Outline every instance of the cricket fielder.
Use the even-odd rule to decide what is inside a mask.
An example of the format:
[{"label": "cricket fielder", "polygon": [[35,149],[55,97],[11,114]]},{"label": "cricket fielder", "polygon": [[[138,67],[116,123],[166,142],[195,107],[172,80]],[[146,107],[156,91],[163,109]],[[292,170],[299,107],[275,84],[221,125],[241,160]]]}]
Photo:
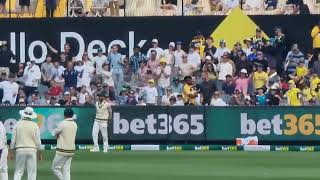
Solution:
[{"label": "cricket fielder", "polygon": [[6,132],[3,124],[0,120],[0,180],[8,180],[8,175],[7,168],[8,170],[7,163],[8,149],[6,145],[7,145],[7,141]]},{"label": "cricket fielder", "polygon": [[92,151],[90,152],[99,152],[98,135],[100,130],[103,140],[103,148],[104,148],[103,152],[107,153],[108,151],[109,146],[108,139],[108,130],[107,132],[108,125],[108,121],[111,120],[112,115],[112,111],[111,106],[106,100],[105,97],[106,97],[104,93],[100,93],[102,94],[98,94],[98,102],[96,102],[96,116],[95,121],[93,125],[92,136],[94,144],[94,148],[90,150]]},{"label": "cricket fielder", "polygon": [[[19,112],[21,116],[21,120],[17,122],[17,123],[13,130],[10,148],[12,150],[14,149],[16,152],[16,159],[14,176],[14,180],[21,180],[26,167],[27,171],[27,180],[36,180],[37,172],[37,151],[38,153],[38,159],[42,161],[41,146],[40,131],[38,125],[31,120],[37,118],[37,115],[31,107],[27,107],[23,110],[20,110]],[[9,154],[12,156],[12,153]],[[12,159],[12,157],[9,158]]]},{"label": "cricket fielder", "polygon": [[64,112],[64,119],[53,132],[54,135],[57,139],[57,145],[56,154],[53,161],[52,166],[52,170],[57,179],[62,180],[70,180],[70,170],[72,158],[75,153],[75,143],[77,128],[78,128],[76,123],[73,118],[74,113],[72,109],[70,108],[66,108]]}]

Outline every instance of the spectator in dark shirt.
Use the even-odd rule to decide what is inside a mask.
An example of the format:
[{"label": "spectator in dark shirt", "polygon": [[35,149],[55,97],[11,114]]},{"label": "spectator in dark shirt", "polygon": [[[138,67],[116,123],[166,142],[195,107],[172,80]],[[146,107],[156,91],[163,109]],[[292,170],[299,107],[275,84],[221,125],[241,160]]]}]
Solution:
[{"label": "spectator in dark shirt", "polygon": [[205,56],[210,56],[212,60],[213,58],[214,60],[214,54],[215,54],[217,49],[213,44],[214,41],[212,37],[208,36],[210,37],[207,37],[204,51],[205,52]]},{"label": "spectator in dark shirt", "polygon": [[67,68],[62,75],[62,76],[65,80],[64,88],[65,90],[69,90],[72,87],[76,89],[77,87],[77,79],[79,75],[81,78],[82,74],[78,72],[74,69],[74,67],[73,62],[69,61],[67,64]]},{"label": "spectator in dark shirt", "polygon": [[268,105],[274,106],[279,105],[282,99],[281,98],[277,93],[277,88],[276,86],[272,86],[270,89],[270,91],[266,96],[267,99],[266,100]]},{"label": "spectator in dark shirt", "polygon": [[132,90],[130,90],[128,94],[127,101],[127,105],[133,105],[134,106],[138,103],[135,97],[135,92]]},{"label": "spectator in dark shirt", "polygon": [[226,74],[226,79],[224,83],[223,84],[222,89],[225,93],[225,94],[229,95],[233,95],[235,91],[235,86],[236,86],[233,80],[233,77],[232,76],[228,74],[227,76]]},{"label": "spectator in dark shirt", "polygon": [[278,0],[265,0],[266,8],[266,10],[273,10],[277,8],[277,6]]},{"label": "spectator in dark shirt", "polygon": [[287,54],[287,39],[285,34],[283,34],[282,29],[281,27],[277,27],[273,30],[275,30],[275,35],[273,45],[274,49],[275,57],[277,61],[277,71],[279,75],[283,74],[284,70],[284,68],[283,64]]},{"label": "spectator in dark shirt", "polygon": [[246,53],[242,52],[240,56],[240,59],[235,62],[236,69],[236,73],[234,74],[239,74],[240,70],[245,69],[247,70],[248,74],[251,74],[252,70],[252,63],[249,61],[247,59]]},{"label": "spectator in dark shirt", "polygon": [[[16,58],[12,51],[9,49],[6,41],[0,41],[0,73],[3,72],[7,73],[6,74],[6,77],[8,77],[11,69],[11,71],[15,70],[15,72],[17,68],[13,67],[13,63],[15,63],[15,60]],[[14,71],[13,73],[15,73]]]},{"label": "spectator in dark shirt", "polygon": [[210,105],[213,92],[215,92],[217,88],[216,87],[214,81],[209,80],[208,74],[205,72],[203,72],[202,75],[202,81],[199,86],[200,88],[200,94],[202,99],[201,104],[204,105]]},{"label": "spectator in dark shirt", "polygon": [[313,72],[316,74],[320,74],[320,54],[319,54],[317,59],[318,60],[314,61],[313,66],[311,70]]},{"label": "spectator in dark shirt", "polygon": [[259,51],[257,53],[257,59],[253,61],[252,62],[252,63],[256,70],[258,66],[262,66],[263,67],[263,71],[268,72],[270,71],[269,65],[267,60],[265,58],[263,52]]}]

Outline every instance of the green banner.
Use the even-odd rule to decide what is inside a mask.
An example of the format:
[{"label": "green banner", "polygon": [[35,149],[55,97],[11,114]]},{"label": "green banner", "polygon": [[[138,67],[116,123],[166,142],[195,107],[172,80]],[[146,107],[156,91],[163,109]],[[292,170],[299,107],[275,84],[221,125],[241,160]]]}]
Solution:
[{"label": "green banner", "polygon": [[270,141],[305,141],[320,140],[320,113],[318,107],[244,107],[236,107],[222,108],[218,107],[216,108],[208,108],[207,113],[206,136],[207,140],[233,140],[239,137],[258,136],[259,140]]}]

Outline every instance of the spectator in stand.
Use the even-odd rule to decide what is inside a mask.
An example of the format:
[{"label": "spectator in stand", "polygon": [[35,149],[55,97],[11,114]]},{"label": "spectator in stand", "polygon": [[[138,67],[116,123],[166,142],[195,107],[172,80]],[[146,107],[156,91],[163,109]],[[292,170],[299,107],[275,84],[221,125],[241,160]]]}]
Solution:
[{"label": "spectator in stand", "polygon": [[86,96],[89,95],[88,90],[87,92],[86,86],[82,86],[78,96],[79,103],[80,105],[84,105],[84,104],[86,101]]},{"label": "spectator in stand", "polygon": [[257,49],[256,45],[254,45],[251,47],[251,51],[252,53],[248,55],[248,60],[251,62],[257,59]]},{"label": "spectator in stand", "polygon": [[217,12],[215,13],[220,12],[222,12],[224,7],[223,6],[223,2],[222,4],[221,0],[210,0],[210,8],[211,12]]},{"label": "spectator in stand", "polygon": [[89,58],[88,54],[86,51],[83,53],[82,60],[84,66],[88,66],[94,68],[94,62],[92,62]]},{"label": "spectator in stand", "polygon": [[263,72],[263,67],[264,66],[261,65],[257,66],[257,71],[255,72],[254,73],[252,78],[253,80],[254,87],[255,89],[264,88],[267,86],[268,78],[269,78],[267,73],[264,70]]},{"label": "spectator in stand", "polygon": [[162,98],[163,94],[164,96],[165,90],[166,88],[170,87],[170,81],[171,71],[171,67],[169,66],[167,66],[165,59],[161,59],[160,62],[160,64],[156,71],[156,76],[158,80],[158,94],[159,98]]},{"label": "spectator in stand", "polygon": [[240,70],[245,69],[247,72],[247,74],[251,74],[252,70],[252,68],[253,68],[251,63],[248,59],[247,61],[247,57],[245,53],[243,51],[240,56],[240,59],[239,60],[235,62],[236,71],[235,73],[237,76],[240,72]]},{"label": "spectator in stand", "polygon": [[245,45],[245,47],[243,49],[244,53],[248,56],[253,52],[251,51],[252,45],[252,40],[250,38],[246,38],[243,42]]},{"label": "spectator in stand", "polygon": [[305,4],[303,0],[287,0],[286,4],[292,4],[294,6],[293,9],[293,14],[310,14],[310,12],[309,7]]},{"label": "spectator in stand", "polygon": [[182,56],[185,54],[186,54],[182,49],[182,44],[179,40],[176,44],[176,49],[174,53],[175,62],[175,66],[176,68],[179,67],[180,63],[181,65],[182,60]]},{"label": "spectator in stand", "polygon": [[71,101],[71,97],[70,92],[66,91],[63,96],[63,99],[61,99],[57,102],[62,106],[67,105],[69,105]]},{"label": "spectator in stand", "polygon": [[167,64],[167,66],[171,66],[169,67],[173,68],[173,66],[175,63],[175,58],[174,54],[175,50],[175,44],[174,42],[170,42],[168,48],[169,49],[164,50],[163,54],[163,58],[164,58]]},{"label": "spectator in stand", "polygon": [[153,74],[155,74],[158,67],[160,63],[159,59],[157,57],[157,51],[155,50],[151,50],[151,56],[147,63],[148,68],[152,71]]},{"label": "spectator in stand", "polygon": [[114,87],[114,82],[112,78],[112,70],[111,72],[108,64],[103,64],[102,68],[104,69],[101,71],[102,75],[102,83],[104,84],[108,84],[108,86],[110,86]]},{"label": "spectator in stand", "polygon": [[46,86],[49,86],[52,79],[52,72],[53,68],[52,59],[51,55],[47,55],[46,58],[45,62],[41,64],[41,72],[42,84]]},{"label": "spectator in stand", "polygon": [[76,68],[75,68],[78,72],[80,75],[78,76],[77,85],[78,83],[77,87],[81,87],[84,86],[88,88],[90,85],[90,83],[94,75],[95,70],[93,66],[89,65],[85,65],[83,61],[79,61],[77,62],[81,64],[80,65],[77,70]]},{"label": "spectator in stand", "polygon": [[197,67],[189,61],[188,60],[188,55],[186,54],[185,53],[182,57],[182,61],[178,68],[179,73],[180,77],[185,78],[183,77],[190,76],[195,72]]},{"label": "spectator in stand", "polygon": [[64,48],[63,52],[59,52],[58,50],[54,48],[47,42],[46,44],[49,50],[53,53],[57,55],[59,54],[60,56],[60,60],[59,60],[61,65],[63,65],[63,66],[67,64],[67,62],[72,60],[72,57],[70,49],[71,49],[70,46],[69,42],[64,44]]},{"label": "spectator in stand", "polygon": [[290,80],[289,83],[289,89],[285,95],[284,95],[287,99],[287,104],[291,106],[299,106],[303,105],[302,95],[303,95],[300,89],[296,88],[295,83],[293,80]]},{"label": "spectator in stand", "polygon": [[54,16],[54,12],[57,6],[57,1],[55,0],[47,0],[45,1],[46,9],[46,17],[49,18],[53,18]]},{"label": "spectator in stand", "polygon": [[7,15],[6,4],[6,0],[1,0],[0,3],[0,13],[1,15],[5,15],[6,16]]},{"label": "spectator in stand", "polygon": [[200,90],[201,104],[204,105],[210,105],[211,101],[211,98],[213,94],[217,89],[214,81],[210,80],[208,74],[209,73],[203,72],[202,75],[202,82],[200,84]]},{"label": "spectator in stand", "polygon": [[177,102],[176,104],[177,101],[175,96],[171,96],[169,99],[169,103],[168,106],[178,106]]},{"label": "spectator in stand", "polygon": [[78,106],[79,104],[78,100],[76,96],[72,96],[71,98],[71,102],[70,102],[69,106]]},{"label": "spectator in stand", "polygon": [[314,60],[313,67],[310,69],[316,74],[320,74],[320,55],[319,53],[315,62]]},{"label": "spectator in stand", "polygon": [[84,106],[94,106],[95,101],[94,103],[92,96],[88,95],[86,95],[85,100]]},{"label": "spectator in stand", "polygon": [[100,17],[104,16],[107,11],[108,4],[103,0],[93,0],[93,4],[91,8],[91,14],[96,17]]},{"label": "spectator in stand", "polygon": [[137,72],[138,84],[136,84],[140,87],[142,87],[146,85],[147,83],[146,76],[147,78],[147,72],[150,71],[146,63],[147,62],[142,61],[140,64],[140,66]]},{"label": "spectator in stand", "polygon": [[196,97],[198,96],[197,92],[194,88],[192,82],[192,77],[190,76],[186,76],[184,79],[184,83],[182,97],[183,97],[184,105],[189,105],[193,106],[196,105]]},{"label": "spectator in stand", "polygon": [[212,98],[211,99],[210,106],[227,106],[229,105],[225,102],[223,100],[220,96],[220,91],[215,91],[213,94]]},{"label": "spectator in stand", "polygon": [[48,93],[50,92],[45,92],[44,95],[44,97],[40,99],[39,105],[42,106],[49,106],[52,104],[50,104],[52,97],[55,97],[53,96],[52,96]]},{"label": "spectator in stand", "polygon": [[264,48],[265,47],[267,46],[267,39],[263,36],[262,31],[260,28],[256,28],[256,32],[255,36],[251,38],[253,45],[255,45],[257,49],[258,50],[262,51]]},{"label": "spectator in stand", "polygon": [[271,87],[273,86],[277,88],[279,88],[281,83],[280,81],[280,77],[277,73],[276,68],[273,67],[270,69],[269,76],[267,84],[267,87]]},{"label": "spectator in stand", "polygon": [[225,0],[221,1],[224,3],[224,7],[223,11],[225,15],[226,14],[231,10],[232,10],[240,5],[239,0]]},{"label": "spectator in stand", "polygon": [[145,105],[143,97],[139,97],[138,100],[137,106],[146,106],[146,103]]},{"label": "spectator in stand", "polygon": [[178,77],[174,77],[173,80],[171,87],[172,88],[172,92],[176,95],[181,93],[182,91],[183,85],[180,81]]},{"label": "spectator in stand", "polygon": [[35,60],[31,59],[30,64],[26,67],[25,68],[23,77],[25,81],[24,87],[24,91],[26,95],[27,98],[33,93],[36,91],[39,85],[39,83],[41,79],[41,72],[39,66],[35,64]]},{"label": "spectator in stand", "polygon": [[275,30],[275,36],[273,45],[274,47],[275,57],[277,61],[277,72],[280,74],[282,74],[284,69],[284,66],[283,66],[287,53],[287,40],[286,35],[282,33],[282,29],[281,27],[277,27],[273,30]]},{"label": "spectator in stand", "polygon": [[265,6],[266,8],[264,9],[269,10],[273,10],[277,8],[277,6],[278,0],[265,0]]},{"label": "spectator in stand", "polygon": [[147,58],[151,58],[151,54],[153,52],[151,52],[152,50],[156,51],[157,59],[160,59],[163,54],[163,52],[164,52],[162,48],[160,48],[158,44],[158,40],[157,39],[153,39],[152,42],[152,48],[149,49],[147,53]]},{"label": "spectator in stand", "polygon": [[263,67],[263,71],[267,72],[267,74],[270,70],[269,63],[263,53],[264,52],[258,51],[257,54],[257,60],[256,58],[253,62],[252,60],[252,64],[253,64],[255,69],[257,69],[257,66],[261,66]]},{"label": "spectator in stand", "polygon": [[115,86],[116,94],[119,94],[120,91],[123,83],[124,78],[123,69],[124,61],[123,63],[122,55],[118,52],[119,48],[119,45],[114,44],[111,48],[111,52],[109,54],[107,58],[111,69],[112,69],[112,77],[115,83]]},{"label": "spectator in stand", "polygon": [[[12,68],[12,63],[15,63],[16,57],[13,53],[8,47],[7,41],[0,41],[0,73],[5,72],[6,74],[6,76],[7,78],[10,72],[10,68]],[[12,69],[11,70],[12,72]]]},{"label": "spectator in stand", "polygon": [[65,69],[64,67],[60,66],[60,64],[57,60],[55,63],[54,61],[52,72],[52,80],[56,83],[57,83],[62,87],[64,86],[64,82],[65,82],[64,78],[62,76]]},{"label": "spectator in stand", "polygon": [[311,32],[311,36],[313,40],[313,46],[312,44],[313,50],[313,58],[316,59],[318,58],[318,54],[320,53],[320,19],[317,24],[317,25],[314,26]]},{"label": "spectator in stand", "polygon": [[224,54],[224,53],[228,52],[226,53],[230,53],[230,51],[226,46],[226,42],[225,40],[221,40],[220,43],[220,45],[217,49],[215,55],[214,53],[214,58],[218,59],[218,63],[220,62],[221,58]]},{"label": "spectator in stand", "polygon": [[67,69],[65,69],[61,77],[64,78],[65,82],[64,86],[64,90],[67,91],[72,87],[72,88],[76,89],[77,87],[78,76],[81,77],[82,77],[82,74],[80,73],[76,70],[74,68],[73,62],[69,61],[67,64]]},{"label": "spectator in stand", "polygon": [[289,51],[287,55],[285,64],[285,68],[284,68],[287,73],[287,74],[291,74],[291,75],[295,74],[296,68],[297,68],[300,61],[304,61],[304,54],[299,50],[298,45],[299,44],[293,44],[291,50],[292,51]]},{"label": "spectator in stand", "polygon": [[135,92],[132,90],[130,90],[128,94],[128,96],[127,100],[126,105],[133,105],[133,106],[137,105],[138,102],[137,101],[135,97]]},{"label": "spectator in stand", "polygon": [[96,55],[94,59],[96,70],[96,75],[101,77],[102,71],[103,69],[102,65],[103,67],[103,65],[108,63],[107,57],[104,54],[102,49],[100,48],[99,47],[98,52],[97,57]]},{"label": "spectator in stand", "polygon": [[3,91],[3,94],[2,103],[8,102],[11,104],[9,105],[14,105],[16,101],[19,88],[19,86],[16,82],[16,76],[13,74],[9,74],[8,80],[0,82],[0,89],[4,90]]},{"label": "spectator in stand", "polygon": [[258,11],[264,9],[263,6],[264,2],[263,4],[263,0],[245,0],[247,1],[242,1],[243,4],[242,7],[244,10],[254,10]]},{"label": "spectator in stand", "polygon": [[[210,58],[213,59],[214,59],[214,56],[217,50],[217,49],[213,44],[214,41],[212,37],[210,35],[208,38],[207,36],[204,52],[205,50],[205,57],[208,56],[212,57]],[[215,64],[217,63],[219,62],[215,62]]]},{"label": "spectator in stand", "polygon": [[242,106],[246,105],[246,100],[244,96],[241,91],[242,90],[235,90],[234,94],[230,100],[229,105],[232,106]]},{"label": "spectator in stand", "polygon": [[173,88],[170,87],[166,88],[166,92],[164,96],[163,96],[161,101],[161,105],[172,105],[169,103],[171,103],[170,99],[172,98],[170,97],[174,97],[174,95],[172,91],[172,89]]},{"label": "spectator in stand", "polygon": [[278,95],[280,94],[277,94],[278,88],[275,86],[271,86],[270,91],[266,96],[266,99],[267,105],[273,106],[277,106],[282,102],[282,98]]},{"label": "spectator in stand", "polygon": [[264,88],[260,88],[258,89],[257,90],[256,101],[256,105],[260,105],[261,106],[266,105],[266,96],[264,90],[265,92]]},{"label": "spectator in stand", "polygon": [[238,79],[236,79],[235,84],[236,85],[235,89],[241,90],[242,93],[243,91],[244,96],[248,96],[249,94],[248,95],[248,90],[250,79],[251,77],[249,76],[248,78],[248,73],[246,69],[241,69],[240,74]]},{"label": "spectator in stand", "polygon": [[193,48],[192,45],[189,49],[189,52],[187,58],[188,62],[192,64],[195,68],[196,66],[196,70],[198,70],[200,67],[201,62],[201,58],[199,54],[196,50],[194,46]]},{"label": "spectator in stand", "polygon": [[[209,63],[205,65],[203,69],[203,72],[206,72],[208,76],[209,80],[216,81],[217,77],[216,67],[214,64],[210,63]],[[206,59],[211,58],[210,55],[209,57],[208,55]]]},{"label": "spectator in stand", "polygon": [[109,5],[111,16],[120,16],[119,11],[119,0],[108,0],[107,3],[108,1]]},{"label": "spectator in stand", "polygon": [[234,81],[232,75],[228,74],[225,76],[225,80],[222,85],[222,91],[227,95],[233,95],[234,91],[235,93],[235,88],[236,86]]},{"label": "spectator in stand", "polygon": [[51,82],[51,86],[49,90],[48,91],[51,96],[59,96],[63,93],[63,89],[61,85],[60,84],[53,81]]},{"label": "spectator in stand", "polygon": [[218,74],[217,89],[221,91],[222,89],[223,82],[226,80],[226,76],[229,75],[233,76],[234,72],[234,66],[230,61],[229,56],[227,52],[225,52],[222,57],[221,61],[218,65],[217,68]]},{"label": "spectator in stand", "polygon": [[158,92],[155,86],[155,81],[152,79],[151,78],[148,82],[148,85],[143,88],[143,93],[146,98],[146,104],[150,106],[151,105],[157,105],[158,96]]},{"label": "spectator in stand", "polygon": [[31,106],[40,106],[40,101],[39,97],[38,92],[34,92],[34,94],[33,92],[29,101],[28,99],[28,104],[26,105]]},{"label": "spectator in stand", "polygon": [[70,4],[70,16],[73,17],[85,17],[87,14],[87,12],[85,12],[85,8],[83,2],[80,0],[72,0]]},{"label": "spectator in stand", "polygon": [[144,63],[148,61],[147,57],[140,51],[142,49],[138,46],[134,47],[133,50],[134,54],[129,58],[129,62],[130,66],[132,69],[132,71],[134,75],[137,74],[138,71],[140,67],[140,65],[143,61]]}]

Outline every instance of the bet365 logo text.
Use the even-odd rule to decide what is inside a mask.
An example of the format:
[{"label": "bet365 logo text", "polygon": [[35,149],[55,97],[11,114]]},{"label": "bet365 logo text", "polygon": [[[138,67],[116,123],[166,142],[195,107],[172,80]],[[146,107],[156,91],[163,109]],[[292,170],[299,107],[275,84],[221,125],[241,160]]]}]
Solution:
[{"label": "bet365 logo text", "polygon": [[241,113],[241,135],[252,135],[256,134],[265,135],[272,135],[270,134],[279,135],[286,135],[288,136],[299,135],[299,134],[307,136],[312,135],[320,135],[320,114],[304,114],[300,116],[293,114],[284,114],[282,119],[281,114],[276,115],[271,119],[253,119],[249,117],[247,113]]},{"label": "bet365 logo text", "polygon": [[192,115],[184,114],[179,114],[174,117],[167,114],[161,114],[155,115],[153,114],[147,115],[146,119],[136,118],[132,119],[125,119],[120,117],[120,113],[115,112],[113,115],[113,134],[131,134],[141,135],[145,134],[154,135],[164,135],[174,133],[181,135],[191,134],[192,135],[198,135],[203,134],[204,129],[203,114],[190,114]]}]

